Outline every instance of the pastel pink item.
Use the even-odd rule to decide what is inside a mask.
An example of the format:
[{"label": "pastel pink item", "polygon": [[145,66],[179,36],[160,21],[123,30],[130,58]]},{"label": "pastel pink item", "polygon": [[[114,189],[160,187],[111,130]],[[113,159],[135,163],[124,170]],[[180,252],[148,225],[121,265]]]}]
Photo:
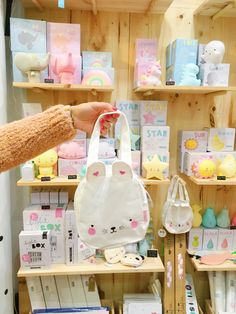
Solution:
[{"label": "pastel pink item", "polygon": [[72,54],[70,53],[69,53],[66,59],[56,57],[54,63],[51,63],[51,68],[55,75],[58,76],[60,83],[67,84],[73,84],[75,81],[75,73],[76,67],[74,63],[73,62]]},{"label": "pastel pink item", "polygon": [[200,261],[202,264],[211,265],[218,265],[223,264],[226,260],[231,259],[235,259],[235,256],[231,254],[231,253],[227,251],[228,252],[212,254],[206,255],[202,257],[201,257]]},{"label": "pastel pink item", "polygon": [[231,226],[235,226],[236,228],[236,215],[234,215],[231,221]]},{"label": "pastel pink item", "polygon": [[60,145],[58,148],[58,156],[65,159],[77,159],[82,158],[86,156],[86,152],[83,146],[79,144],[79,143],[75,141],[71,141]]}]

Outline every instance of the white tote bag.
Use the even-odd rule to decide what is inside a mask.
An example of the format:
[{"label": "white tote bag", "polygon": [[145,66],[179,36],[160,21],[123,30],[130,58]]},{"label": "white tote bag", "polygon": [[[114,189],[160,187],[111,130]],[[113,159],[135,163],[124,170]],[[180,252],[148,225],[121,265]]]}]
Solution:
[{"label": "white tote bag", "polygon": [[[102,114],[96,122],[91,138],[89,147],[87,165],[87,173],[85,177],[77,188],[74,200],[78,231],[80,237],[82,241],[91,247],[96,248],[112,248],[139,241],[144,238],[149,222],[149,205],[145,189],[141,181],[133,172],[131,166],[131,154],[130,133],[128,123],[125,115],[121,112],[112,112]],[[100,125],[99,120],[108,114],[112,114],[119,113],[121,122],[120,156],[120,160],[113,162],[112,166],[107,166],[102,162],[98,160],[100,129]]]},{"label": "white tote bag", "polygon": [[180,178],[177,175],[172,178],[170,186],[168,190],[167,199],[163,207],[162,218],[163,225],[167,231],[173,234],[179,234],[188,232],[192,228],[193,212],[190,206],[188,194],[185,186],[185,182]]}]

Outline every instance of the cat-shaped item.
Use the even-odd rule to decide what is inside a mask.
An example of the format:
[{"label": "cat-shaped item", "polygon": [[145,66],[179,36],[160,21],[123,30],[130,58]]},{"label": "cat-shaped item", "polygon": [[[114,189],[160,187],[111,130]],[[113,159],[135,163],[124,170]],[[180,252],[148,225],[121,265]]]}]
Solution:
[{"label": "cat-shaped item", "polygon": [[[98,160],[100,128],[99,119],[96,122],[90,142],[88,156],[86,176],[82,180],[75,193],[74,203],[77,219],[78,232],[82,241],[92,247],[101,249],[119,247],[131,243],[137,242],[143,239],[149,224],[149,205],[145,190],[141,181],[133,172],[131,166],[131,156],[130,133],[127,120],[124,114],[119,112],[122,122],[121,131],[120,152],[121,160],[113,162],[112,166],[107,166],[102,162]],[[100,118],[108,115],[105,113],[100,116]]]},{"label": "cat-shaped item", "polygon": [[121,247],[119,248],[105,249],[104,252],[104,256],[107,262],[111,264],[119,263],[125,254],[125,248],[123,247]]},{"label": "cat-shaped item", "polygon": [[130,253],[126,254],[124,256],[121,260],[121,264],[126,265],[124,266],[137,267],[141,266],[145,259],[145,257],[141,255]]}]

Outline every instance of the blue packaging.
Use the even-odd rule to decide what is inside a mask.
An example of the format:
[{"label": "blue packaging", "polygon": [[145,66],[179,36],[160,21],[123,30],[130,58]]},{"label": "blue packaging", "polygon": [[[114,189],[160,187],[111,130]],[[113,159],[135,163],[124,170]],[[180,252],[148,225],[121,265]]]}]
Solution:
[{"label": "blue packaging", "polygon": [[192,39],[177,39],[172,43],[171,52],[171,65],[192,63],[196,64],[197,60],[198,50],[198,40]]}]

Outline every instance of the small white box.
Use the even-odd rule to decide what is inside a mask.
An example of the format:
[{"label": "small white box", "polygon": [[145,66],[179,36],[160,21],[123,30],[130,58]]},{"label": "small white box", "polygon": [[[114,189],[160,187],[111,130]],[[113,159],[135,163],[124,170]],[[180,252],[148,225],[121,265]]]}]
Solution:
[{"label": "small white box", "polygon": [[142,132],[141,139],[141,146],[142,152],[147,152],[154,153],[162,151],[169,151],[169,146],[170,130],[169,126],[143,126],[142,129],[141,134]]},{"label": "small white box", "polygon": [[37,188],[39,189],[33,189],[31,193],[31,204],[34,205],[39,205],[40,203],[40,193],[41,189]]},{"label": "small white box", "polygon": [[68,159],[58,158],[58,175],[61,177],[66,177],[69,175],[79,175],[81,170],[83,166],[85,166],[87,162],[87,158],[77,159]]},{"label": "small white box", "polygon": [[203,251],[215,251],[217,250],[218,236],[218,229],[204,229],[203,236]]},{"label": "small white box", "polygon": [[51,190],[50,191],[49,196],[50,204],[58,204],[59,202],[59,190],[55,189]]},{"label": "small white box", "polygon": [[46,307],[47,309],[54,308],[60,308],[60,306],[58,294],[57,290],[54,276],[42,276],[41,279],[42,287],[45,301]]},{"label": "small white box", "polygon": [[[92,307],[101,306],[101,304],[100,300],[96,283],[94,275],[82,275],[81,277],[85,294],[86,302],[88,307]],[[91,284],[90,282],[91,280]]]},{"label": "small white box", "polygon": [[40,195],[40,203],[43,204],[50,204],[50,200],[49,193],[50,195],[49,191],[45,190],[41,190]]},{"label": "small white box", "polygon": [[[142,164],[146,161],[151,161],[154,155],[157,155],[161,162],[164,162],[168,164],[169,165],[169,155],[170,155],[168,151],[163,151],[161,150],[154,153],[142,152]],[[169,166],[163,172],[165,178],[168,178],[169,174]]]},{"label": "small white box", "polygon": [[81,277],[80,275],[75,275],[71,276],[68,276],[69,284],[71,292],[72,300],[74,308],[75,307],[86,307],[87,305],[85,294]]},{"label": "small white box", "polygon": [[50,243],[51,239],[51,235],[50,231],[22,231],[19,235],[20,258],[21,267],[28,268],[45,268],[51,266],[51,247]]},{"label": "small white box", "polygon": [[203,229],[201,228],[191,228],[188,235],[188,249],[191,250],[197,251],[202,250],[203,238]]},{"label": "small white box", "polygon": [[201,85],[206,86],[228,86],[229,77],[230,65],[231,64],[217,64],[205,63],[200,65],[200,71],[199,76],[201,80]]},{"label": "small white box", "polygon": [[167,108],[168,102],[166,101],[150,101],[146,100],[148,101],[141,101],[140,109],[140,113],[141,117],[140,120],[142,126],[146,125],[161,126],[165,126],[167,123]]},{"label": "small white box", "polygon": [[208,145],[207,150],[211,152],[220,151],[232,151],[234,150],[235,138],[235,128],[212,128],[208,129]]},{"label": "small white box", "polygon": [[33,181],[35,178],[34,168],[34,164],[31,162],[26,162],[21,168],[21,176],[23,181]]},{"label": "small white box", "polygon": [[207,150],[208,131],[179,131],[178,136],[178,149],[182,152],[186,152],[188,151],[193,152],[206,152]]},{"label": "small white box", "polygon": [[219,229],[218,232],[218,243],[217,250],[223,250],[230,251],[232,249],[233,243],[233,230],[227,229]]},{"label": "small white box", "polygon": [[183,168],[184,173],[188,176],[193,176],[193,172],[192,169],[193,165],[199,161],[201,159],[208,158],[212,158],[212,159],[215,163],[214,154],[210,152],[191,152],[186,152],[184,155],[184,170]]},{"label": "small white box", "polygon": [[26,280],[29,296],[32,310],[41,309],[45,308],[46,307],[45,304],[42,287],[41,284],[40,277],[27,277]]},{"label": "small white box", "polygon": [[61,189],[59,192],[59,204],[68,204],[69,202],[69,195],[68,191]]},{"label": "small white box", "polygon": [[68,277],[64,275],[60,275],[62,276],[55,276],[55,278],[58,294],[61,307],[61,308],[72,307],[73,307],[73,303],[72,299],[71,292],[69,284]]}]

